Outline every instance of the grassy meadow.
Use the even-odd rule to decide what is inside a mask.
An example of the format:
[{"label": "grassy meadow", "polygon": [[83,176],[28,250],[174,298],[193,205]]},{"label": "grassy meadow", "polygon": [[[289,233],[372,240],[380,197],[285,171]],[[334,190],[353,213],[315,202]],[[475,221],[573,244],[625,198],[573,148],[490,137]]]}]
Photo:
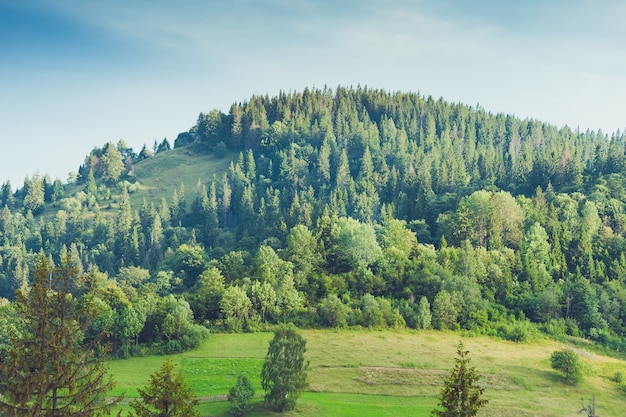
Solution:
[{"label": "grassy meadow", "polygon": [[226,152],[220,155],[198,152],[192,145],[157,154],[153,157],[139,162],[134,167],[136,180],[141,184],[141,192],[130,195],[131,205],[136,209],[140,207],[142,200],[153,201],[157,204],[165,197],[169,203],[172,197],[173,190],[179,188],[182,182],[185,187],[185,193],[187,204],[191,204],[196,195],[196,189],[199,179],[202,184],[206,184],[212,180],[215,174],[218,181],[222,179],[221,174],[228,171],[228,167],[231,161],[237,158],[238,154]]},{"label": "grassy meadow", "polygon": [[[599,355],[584,349],[576,348],[584,367],[585,381],[577,387],[567,386],[560,375],[550,367],[550,354],[565,345],[548,339],[536,340],[531,343],[515,343],[483,337],[464,337],[457,333],[449,332],[397,330],[301,330],[302,335],[307,339],[307,356],[310,361],[309,388],[300,399],[296,409],[284,416],[428,416],[437,403],[442,379],[453,366],[458,342],[462,340],[470,353],[471,363],[483,377],[480,382],[486,387],[485,396],[491,401],[479,415],[504,417],[511,416],[579,416],[582,397],[588,402],[595,395],[597,413],[603,417],[622,416],[626,407],[626,393],[612,379],[616,372],[626,373],[626,361]],[[275,415],[263,407],[259,375],[272,333],[214,334],[200,348],[170,357],[201,399],[200,411],[203,416],[230,416],[226,395],[240,373],[247,374],[257,390],[252,416]],[[126,393],[127,400],[137,396],[136,388],[145,386],[151,373],[157,370],[165,358],[156,355],[109,362],[110,370],[117,385],[111,395]]]}]

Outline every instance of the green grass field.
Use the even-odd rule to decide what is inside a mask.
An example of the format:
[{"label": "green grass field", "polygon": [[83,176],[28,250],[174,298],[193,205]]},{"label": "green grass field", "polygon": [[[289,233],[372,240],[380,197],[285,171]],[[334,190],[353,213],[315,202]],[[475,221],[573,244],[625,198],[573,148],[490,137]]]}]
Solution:
[{"label": "green grass field", "polygon": [[[311,363],[309,374],[310,389],[299,400],[296,410],[282,415],[290,416],[427,416],[436,405],[442,379],[453,366],[457,343],[462,340],[470,353],[471,363],[483,377],[480,382],[486,387],[485,397],[491,400],[480,416],[576,416],[581,406],[581,398],[589,399],[595,394],[597,413],[603,417],[622,416],[626,407],[626,393],[611,380],[616,371],[626,372],[626,362],[577,349],[584,367],[585,382],[576,387],[566,385],[559,374],[550,368],[549,357],[552,352],[564,346],[549,339],[520,344],[483,337],[466,338],[451,332],[396,330],[377,331],[361,330],[302,330],[302,334],[307,340],[307,356]],[[252,416],[273,416],[263,405],[259,376],[271,333],[249,334],[214,334],[199,348],[182,354],[170,356],[202,401],[199,410],[203,416],[229,416],[229,404],[224,398],[239,374],[246,374],[253,382],[257,391]],[[117,384],[111,395],[126,393],[127,399],[137,396],[136,388],[145,386],[150,374],[159,368],[165,357],[149,356],[109,362],[110,370]]]}]

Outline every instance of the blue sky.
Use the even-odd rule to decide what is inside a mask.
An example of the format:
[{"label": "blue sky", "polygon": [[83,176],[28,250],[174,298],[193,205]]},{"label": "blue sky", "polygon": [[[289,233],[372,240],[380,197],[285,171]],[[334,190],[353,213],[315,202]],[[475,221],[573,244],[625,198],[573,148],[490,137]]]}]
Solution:
[{"label": "blue sky", "polygon": [[231,0],[107,0],[0,0],[0,183],[10,179],[14,188],[22,186],[24,178],[38,172],[65,181],[94,146],[123,139],[136,150],[167,137],[172,144],[178,133],[190,129],[200,113],[216,108],[226,112],[232,103],[246,101],[252,94],[274,94],[311,87],[363,85],[394,91],[410,91],[472,105],[479,104],[487,110],[534,118],[561,126],[610,132],[626,129],[626,3],[619,1],[586,1],[410,0],[261,0],[255,1]]}]

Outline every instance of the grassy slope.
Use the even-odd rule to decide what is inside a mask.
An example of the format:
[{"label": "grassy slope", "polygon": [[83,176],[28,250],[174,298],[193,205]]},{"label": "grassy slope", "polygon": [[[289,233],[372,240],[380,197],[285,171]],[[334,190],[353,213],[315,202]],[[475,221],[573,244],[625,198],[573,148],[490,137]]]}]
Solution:
[{"label": "grassy slope", "polygon": [[[191,145],[185,147],[159,153],[153,157],[136,163],[134,167],[135,179],[139,182],[140,186],[129,194],[132,210],[138,210],[141,206],[143,199],[159,208],[163,197],[170,203],[174,190],[184,184],[186,201],[188,210],[195,197],[198,181],[206,185],[215,177],[220,181],[223,173],[228,171],[229,163],[239,157],[237,153],[227,152],[219,156],[213,153],[204,153]],[[117,212],[121,188],[114,185],[111,189],[111,200],[98,200],[103,214],[110,215]],[[52,218],[61,207],[58,203],[47,205],[44,214],[45,219]],[[66,195],[71,196],[85,189],[84,184],[68,185]]]},{"label": "grassy slope", "polygon": [[143,197],[149,202],[154,201],[156,205],[160,204],[162,197],[166,198],[168,202],[171,200],[174,189],[184,183],[186,200],[188,205],[192,202],[195,197],[196,187],[199,180],[203,184],[207,184],[217,174],[217,180],[221,179],[222,174],[228,170],[229,163],[237,158],[236,154],[227,152],[220,156],[210,153],[198,152],[193,145],[160,153],[149,159],[140,162],[135,165],[135,175],[141,186],[140,191],[131,194],[131,204],[134,209],[139,209]]},{"label": "grassy slope", "polygon": [[[626,407],[626,395],[609,379],[617,371],[626,372],[626,362],[580,351],[585,370],[585,382],[576,388],[565,385],[559,375],[550,368],[549,359],[551,352],[562,347],[559,343],[546,340],[525,344],[519,344],[482,337],[464,338],[455,333],[398,331],[358,331],[302,330],[307,342],[307,355],[311,362],[309,375],[310,389],[301,399],[296,410],[286,416],[427,416],[436,404],[442,378],[453,365],[456,344],[462,339],[470,353],[472,364],[483,377],[482,382],[486,387],[486,396],[491,401],[481,416],[576,416],[583,397],[588,399],[595,394],[598,413],[604,417],[621,415]],[[199,396],[206,397],[201,409],[202,415],[227,415],[228,404],[222,400],[239,373],[246,373],[257,387],[257,397],[261,396],[259,373],[271,333],[252,334],[215,334],[199,349],[172,357]],[[151,356],[110,362],[111,370],[118,385],[113,394],[126,391],[128,397],[136,396],[135,388],[145,386],[149,375],[159,367],[164,358]],[[270,415],[261,406],[259,397],[254,415]]]}]

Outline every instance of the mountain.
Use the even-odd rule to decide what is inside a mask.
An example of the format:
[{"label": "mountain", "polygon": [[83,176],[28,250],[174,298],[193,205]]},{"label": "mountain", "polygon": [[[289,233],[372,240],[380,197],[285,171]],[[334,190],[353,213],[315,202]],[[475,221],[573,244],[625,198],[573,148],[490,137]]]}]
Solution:
[{"label": "mountain", "polygon": [[[626,158],[622,133],[582,132],[468,106],[408,93],[338,87],[251,97],[249,101],[232,105],[227,115],[216,110],[199,115],[196,125],[178,136],[173,147],[167,142],[136,153],[122,142],[94,148],[81,165],[76,180],[66,185],[34,175],[16,193],[5,183],[0,194],[0,257],[0,295],[12,300],[15,289],[25,285],[37,254],[42,252],[56,260],[69,250],[84,270],[98,269],[110,286],[121,289],[116,301],[133,305],[145,302],[147,294],[184,299],[197,322],[239,330],[288,319],[303,325],[343,325],[463,328],[523,341],[535,328],[556,336],[584,336],[618,350],[625,347],[626,322],[625,191]],[[163,313],[157,332],[144,328],[137,342],[177,339],[163,337]]]}]

